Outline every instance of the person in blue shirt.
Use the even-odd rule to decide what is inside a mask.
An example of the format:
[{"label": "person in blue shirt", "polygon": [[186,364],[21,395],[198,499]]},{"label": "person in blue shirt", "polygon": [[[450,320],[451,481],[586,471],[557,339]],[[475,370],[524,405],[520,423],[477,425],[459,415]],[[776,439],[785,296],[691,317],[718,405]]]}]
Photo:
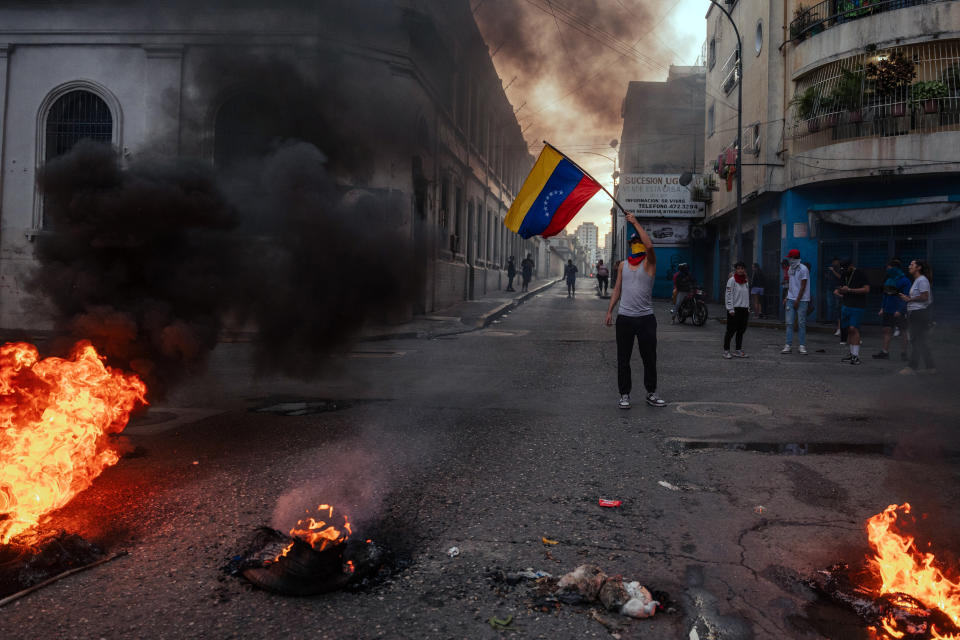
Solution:
[{"label": "person in blue shirt", "polygon": [[883,284],[881,307],[879,312],[883,331],[882,349],[872,357],[876,359],[889,359],[889,348],[896,327],[899,331],[901,338],[901,361],[907,361],[907,323],[906,302],[900,298],[901,294],[908,294],[912,283],[902,270],[900,259],[891,259],[887,265],[886,274],[886,279]]}]

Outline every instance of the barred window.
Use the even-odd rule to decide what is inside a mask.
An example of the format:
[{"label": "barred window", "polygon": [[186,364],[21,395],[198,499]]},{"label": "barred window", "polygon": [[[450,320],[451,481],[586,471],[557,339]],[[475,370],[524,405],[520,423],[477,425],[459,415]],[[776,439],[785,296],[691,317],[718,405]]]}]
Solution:
[{"label": "barred window", "polygon": [[106,103],[94,93],[83,90],[74,90],[63,95],[54,102],[48,113],[46,121],[46,135],[45,162],[66,153],[81,139],[90,139],[108,144],[112,142],[113,124],[113,117]]}]

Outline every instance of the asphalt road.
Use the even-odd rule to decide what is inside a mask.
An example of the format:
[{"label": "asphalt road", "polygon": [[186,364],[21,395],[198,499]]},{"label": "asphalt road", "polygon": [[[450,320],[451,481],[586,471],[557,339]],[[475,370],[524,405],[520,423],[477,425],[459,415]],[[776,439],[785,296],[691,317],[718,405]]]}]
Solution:
[{"label": "asphalt road", "polygon": [[[958,558],[956,492],[960,438],[957,434],[956,348],[940,348],[941,375],[898,377],[899,362],[872,361],[878,338],[868,332],[864,366],[841,365],[836,337],[811,333],[808,356],[779,354],[783,336],[773,329],[750,329],[745,339],[748,360],[721,360],[722,325],[670,326],[665,305],[658,309],[660,390],[669,407],[618,410],[613,329],[601,325],[607,302],[583,291],[573,300],[557,285],[485,329],[444,338],[360,343],[349,353],[317,362],[324,375],[310,381],[252,375],[248,344],[223,344],[214,353],[208,369],[126,429],[131,453],[47,522],[130,555],[66,578],[0,609],[0,638],[593,638],[689,638],[694,628],[699,638],[866,638],[855,619],[816,599],[800,580],[838,561],[857,561],[868,551],[864,522],[889,504],[909,501],[925,515],[924,534],[946,558]],[[351,515],[357,535],[379,539],[410,565],[370,589],[304,598],[271,596],[220,570],[260,525],[288,528],[302,511],[323,502]],[[531,609],[530,585],[498,583],[489,573],[533,568],[559,575],[588,562],[668,594],[673,608],[645,621],[604,613],[598,622],[587,606]],[[511,616],[510,631],[494,631],[487,619]],[[599,508],[598,498],[623,500],[620,508]]]}]

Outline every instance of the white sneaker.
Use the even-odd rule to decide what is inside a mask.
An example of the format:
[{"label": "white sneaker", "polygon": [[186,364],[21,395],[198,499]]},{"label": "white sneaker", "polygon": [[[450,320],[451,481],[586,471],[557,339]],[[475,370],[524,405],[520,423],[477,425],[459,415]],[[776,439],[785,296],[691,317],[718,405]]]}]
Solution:
[{"label": "white sneaker", "polygon": [[729,351],[725,351],[722,357],[725,359],[732,359],[732,357],[733,357]]},{"label": "white sneaker", "polygon": [[805,345],[800,345],[798,349],[799,354],[804,355],[808,353],[806,348]]},{"label": "white sneaker", "polygon": [[791,349],[792,351],[791,345],[785,345],[781,351],[779,352],[782,354],[786,354],[791,353]]},{"label": "white sneaker", "polygon": [[618,405],[620,409],[629,409],[631,405],[630,403],[629,394],[622,394],[619,400]]},{"label": "white sneaker", "polygon": [[835,336],[840,336],[841,334],[841,333],[840,329],[837,329],[834,333]]},{"label": "white sneaker", "polygon": [[893,336],[894,337],[899,337],[901,334],[901,332],[899,327],[895,328]]}]

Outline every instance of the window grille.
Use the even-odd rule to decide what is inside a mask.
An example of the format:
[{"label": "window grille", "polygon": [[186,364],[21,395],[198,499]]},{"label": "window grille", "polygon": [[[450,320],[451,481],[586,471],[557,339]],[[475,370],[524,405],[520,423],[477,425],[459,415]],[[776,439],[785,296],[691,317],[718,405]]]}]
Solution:
[{"label": "window grille", "polygon": [[83,90],[75,90],[67,93],[56,100],[49,110],[46,121],[45,150],[45,162],[66,153],[81,139],[89,139],[108,144],[112,142],[113,120],[111,113],[106,103],[94,93]]}]

